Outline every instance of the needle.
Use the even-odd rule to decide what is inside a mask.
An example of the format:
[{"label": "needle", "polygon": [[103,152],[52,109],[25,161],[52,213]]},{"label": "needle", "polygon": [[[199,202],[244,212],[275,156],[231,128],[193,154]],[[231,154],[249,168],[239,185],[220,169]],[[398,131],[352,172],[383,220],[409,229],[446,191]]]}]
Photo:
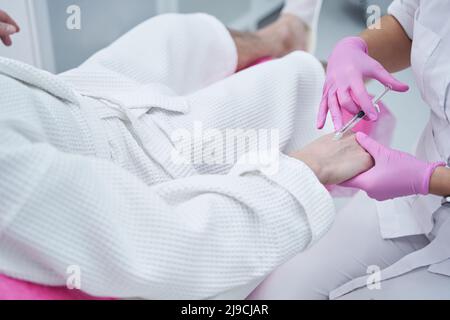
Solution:
[{"label": "needle", "polygon": [[[340,140],[345,134],[351,130],[362,120],[366,117],[366,113],[363,111],[361,111],[351,120],[339,131],[335,134],[334,140]],[[373,104],[377,112],[380,113],[381,111],[379,104],[380,102],[387,93],[392,90],[392,88],[387,86],[383,92],[373,99]]]}]

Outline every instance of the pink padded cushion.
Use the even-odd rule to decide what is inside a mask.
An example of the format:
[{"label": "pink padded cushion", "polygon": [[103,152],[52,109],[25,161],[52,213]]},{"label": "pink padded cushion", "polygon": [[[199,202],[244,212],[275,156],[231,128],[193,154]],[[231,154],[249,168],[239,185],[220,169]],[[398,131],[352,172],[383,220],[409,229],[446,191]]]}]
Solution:
[{"label": "pink padded cushion", "polygon": [[95,298],[85,294],[78,290],[70,290],[63,287],[52,287],[33,284],[28,282],[20,281],[4,276],[0,275],[0,300],[113,300],[111,299]]}]

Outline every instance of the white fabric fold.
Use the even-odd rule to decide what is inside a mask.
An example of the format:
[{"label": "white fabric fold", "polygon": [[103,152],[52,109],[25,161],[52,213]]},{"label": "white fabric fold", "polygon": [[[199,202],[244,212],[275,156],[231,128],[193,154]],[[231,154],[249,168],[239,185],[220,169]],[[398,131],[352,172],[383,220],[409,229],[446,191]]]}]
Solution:
[{"label": "white fabric fold", "polygon": [[[229,170],[219,174],[207,165],[200,171],[174,172],[166,161],[171,146],[163,127],[178,129],[177,123],[190,123],[201,117],[209,125],[228,127],[277,127],[282,133],[281,150],[292,140],[305,144],[315,134],[309,130],[295,137],[294,124],[312,123],[323,82],[323,72],[318,62],[311,56],[299,53],[227,79],[234,71],[237,59],[236,49],[226,28],[215,19],[205,15],[166,15],[147,21],[89,60],[79,68],[57,77],[17,63],[11,70],[9,61],[0,59],[0,85],[4,91],[0,98],[0,262],[0,272],[15,278],[48,285],[66,285],[68,267],[77,266],[81,272],[81,289],[92,295],[122,298],[139,297],[151,299],[202,299],[216,297],[260,280],[278,266],[309,246],[329,229],[334,212],[331,198],[309,168],[299,161],[282,156],[278,173],[272,177],[256,171],[235,175]],[[135,94],[144,86],[150,86],[155,94],[122,99],[116,104],[108,100],[110,92]],[[131,107],[127,118],[118,107]],[[266,87],[265,78],[272,79],[270,91]],[[243,84],[254,84],[243,91]],[[228,110],[228,116],[223,116],[222,110]],[[168,98],[152,100],[155,96]],[[248,116],[237,116],[245,111]],[[104,112],[110,106],[112,113]],[[71,101],[77,97],[78,105]]]}]

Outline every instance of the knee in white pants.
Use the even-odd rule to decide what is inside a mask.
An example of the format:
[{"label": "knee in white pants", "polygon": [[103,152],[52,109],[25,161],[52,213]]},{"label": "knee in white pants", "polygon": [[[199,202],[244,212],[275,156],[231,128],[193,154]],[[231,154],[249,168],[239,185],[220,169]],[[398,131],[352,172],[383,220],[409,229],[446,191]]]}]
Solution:
[{"label": "knee in white pants", "polygon": [[319,88],[320,97],[325,80],[325,71],[322,65],[318,59],[312,55],[306,52],[300,51],[295,51],[286,56],[279,60],[284,62],[285,68],[285,72],[291,74],[295,79],[298,86],[299,84],[303,88],[309,87],[309,89],[314,88]]},{"label": "knee in white pants", "polygon": [[323,135],[333,132],[329,122],[323,130],[318,130],[316,127],[317,117],[319,110],[325,79],[325,72],[323,67],[319,60],[312,55],[308,53],[300,51],[296,51],[281,59],[281,72],[294,97],[296,98],[297,112],[296,110],[295,128],[292,139],[286,149],[287,152],[298,150]]}]

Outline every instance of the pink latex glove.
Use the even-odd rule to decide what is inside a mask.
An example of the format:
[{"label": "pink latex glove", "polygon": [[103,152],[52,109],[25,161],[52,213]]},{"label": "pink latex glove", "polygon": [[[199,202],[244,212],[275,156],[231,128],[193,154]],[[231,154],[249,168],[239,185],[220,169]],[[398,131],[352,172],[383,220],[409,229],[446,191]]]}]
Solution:
[{"label": "pink latex glove", "polygon": [[381,64],[368,55],[368,47],[365,41],[359,37],[350,37],[342,40],[338,43],[328,61],[327,74],[322,100],[318,117],[317,125],[318,129],[322,129],[325,125],[328,112],[330,111],[336,130],[340,130],[343,126],[342,113],[342,108],[354,115],[363,110],[367,115],[368,119],[374,121],[378,119],[378,116],[371,99],[366,89],[364,81],[367,79],[376,79],[384,85],[389,87],[398,92],[406,92],[409,87],[395,79]]},{"label": "pink latex glove", "polygon": [[446,166],[445,162],[432,163],[428,163],[421,161],[409,154],[387,148],[380,144],[363,133],[357,133],[356,138],[358,142],[367,152],[371,154],[375,162],[375,166],[370,170],[349,181],[342,184],[342,186],[354,188],[363,190],[367,192],[368,196],[379,201],[383,201],[411,195],[428,195],[431,177],[438,166]]}]

